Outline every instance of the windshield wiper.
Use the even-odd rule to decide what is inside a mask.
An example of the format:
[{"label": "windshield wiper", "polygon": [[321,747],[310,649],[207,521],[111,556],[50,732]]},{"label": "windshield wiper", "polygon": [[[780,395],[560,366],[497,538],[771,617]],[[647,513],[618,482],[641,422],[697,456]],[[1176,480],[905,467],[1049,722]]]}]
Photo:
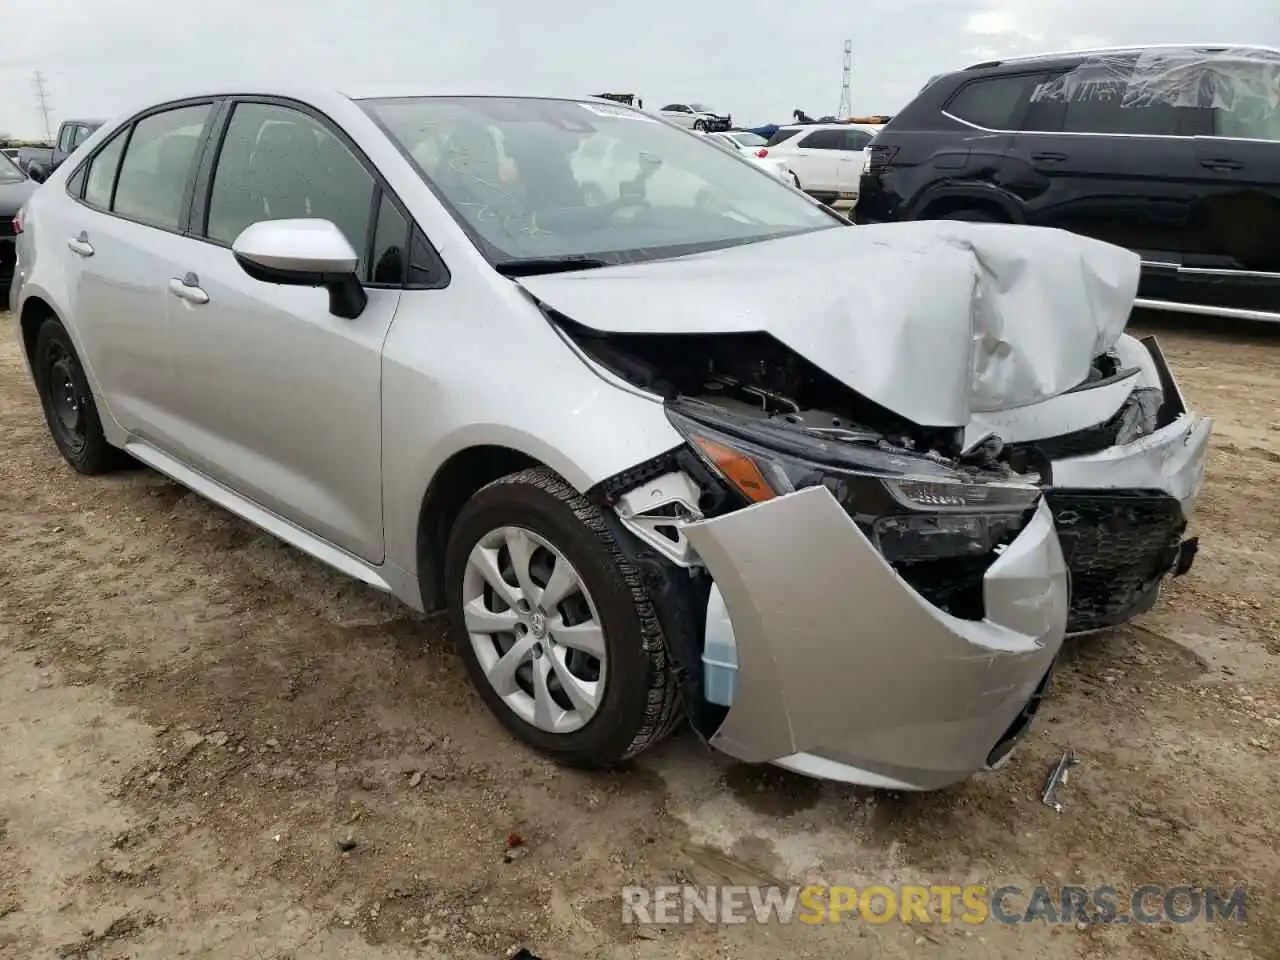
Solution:
[{"label": "windshield wiper", "polygon": [[573,256],[516,258],[499,261],[493,265],[500,274],[510,277],[533,276],[537,275],[590,269],[610,266],[609,262],[598,258],[574,255]]}]

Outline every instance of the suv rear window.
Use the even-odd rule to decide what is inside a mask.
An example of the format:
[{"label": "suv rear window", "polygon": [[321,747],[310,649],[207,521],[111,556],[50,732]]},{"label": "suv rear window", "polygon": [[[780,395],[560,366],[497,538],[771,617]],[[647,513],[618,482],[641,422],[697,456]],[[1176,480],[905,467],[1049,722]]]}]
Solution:
[{"label": "suv rear window", "polygon": [[948,102],[944,110],[952,116],[982,128],[1006,131],[1016,130],[1034,91],[1043,78],[1043,73],[992,77],[970,82],[960,89]]}]

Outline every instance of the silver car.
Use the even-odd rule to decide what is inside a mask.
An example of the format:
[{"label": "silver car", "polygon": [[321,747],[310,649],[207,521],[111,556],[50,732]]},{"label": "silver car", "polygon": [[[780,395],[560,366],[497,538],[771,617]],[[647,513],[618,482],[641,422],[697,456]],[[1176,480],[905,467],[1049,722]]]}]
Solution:
[{"label": "silver car", "polygon": [[[1061,464],[1018,445],[1108,419],[1142,387],[1177,392],[1156,349],[1123,335],[1139,272],[1132,253],[1056,231],[940,222],[857,229],[790,187],[662,119],[608,101],[468,96],[371,97],[280,90],[169,101],[105,125],[29,199],[22,214],[11,303],[54,442],[76,471],[101,473],[129,454],[335,568],[424,611],[447,608],[469,676],[497,718],[519,739],[570,763],[615,764],[660,741],[684,715],[710,744],[738,758],[848,782],[917,790],[944,786],[1003,760],[1034,714],[1068,625],[1068,573],[1045,486]],[[1208,427],[1183,408],[1104,449],[1077,456],[1073,484],[1105,493],[1132,481],[1194,495]],[[631,176],[595,185],[576,178],[572,160],[593,137],[630,152]],[[1095,388],[1101,360],[1123,354],[1139,366]],[[660,170],[701,189],[648,193]]]}]

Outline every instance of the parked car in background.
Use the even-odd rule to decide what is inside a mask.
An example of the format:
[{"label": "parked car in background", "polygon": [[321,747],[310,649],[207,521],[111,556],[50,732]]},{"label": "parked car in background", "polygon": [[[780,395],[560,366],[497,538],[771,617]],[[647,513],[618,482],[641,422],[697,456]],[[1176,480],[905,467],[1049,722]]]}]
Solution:
[{"label": "parked car in background", "polygon": [[694,130],[708,132],[728,130],[732,128],[732,118],[730,114],[719,114],[706,104],[691,103],[689,104],[669,104],[660,110],[660,115],[677,124]]},{"label": "parked car in background", "polygon": [[[570,762],[615,763],[659,742],[685,714],[710,744],[745,762],[770,762],[807,775],[898,790],[937,788],[1004,761],[1037,710],[1072,614],[1067,564],[1115,565],[1150,537],[1151,501],[1115,489],[1175,470],[1192,498],[1208,431],[1184,406],[1158,348],[1123,336],[1138,281],[1138,258],[1116,247],[1059,231],[935,222],[858,228],[723,150],[619,104],[538,98],[404,96],[378,100],[270,90],[163,102],[101,130],[25,204],[11,304],[50,434],[65,460],[82,474],[109,470],[123,451],[332,566],[421,610],[446,609],[469,677],[496,718],[525,743]],[[631,173],[592,200],[585,177],[618,163]],[[1117,426],[1079,430],[1114,407]],[[1066,434],[1053,457],[1036,442]]]},{"label": "parked car in background", "polygon": [[1280,321],[1280,52],[1272,48],[1188,45],[1053,54],[989,61],[934,78],[884,129],[872,148],[856,212],[859,223],[945,218],[1058,227],[1127,247],[1142,257],[1141,306],[1221,317]]},{"label": "parked car in background", "polygon": [[790,170],[786,161],[771,157],[766,146],[766,139],[758,135],[744,131],[732,131],[728,132],[705,134],[708,140],[741,155],[749,161],[775,176],[798,186],[798,180]]},{"label": "parked car in background", "polygon": [[52,149],[43,150],[28,157],[26,172],[38,182],[42,182],[54,171],[95,131],[103,124],[102,120],[67,120],[60,125],[57,138]]},{"label": "parked car in background", "polygon": [[7,305],[10,282],[15,271],[16,251],[15,246],[16,226],[15,221],[24,204],[36,186],[12,161],[6,151],[0,158],[0,306]]},{"label": "parked car in background", "polygon": [[843,123],[825,124],[791,124],[780,128],[766,143],[770,157],[785,162],[796,177],[800,188],[822,202],[830,204],[842,201],[856,201],[867,147],[880,128],[874,126]]}]

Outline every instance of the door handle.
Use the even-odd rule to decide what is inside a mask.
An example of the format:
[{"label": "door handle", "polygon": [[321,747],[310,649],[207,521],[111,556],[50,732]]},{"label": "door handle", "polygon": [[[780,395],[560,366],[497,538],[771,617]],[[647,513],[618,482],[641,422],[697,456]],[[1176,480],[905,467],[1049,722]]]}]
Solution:
[{"label": "door handle", "polygon": [[68,246],[71,251],[82,257],[90,257],[94,255],[94,248],[88,240],[87,233],[82,231],[78,236],[67,241]]},{"label": "door handle", "polygon": [[1244,166],[1241,162],[1226,158],[1205,158],[1200,160],[1200,164],[1209,169],[1217,171],[1230,171],[1239,170]]},{"label": "door handle", "polygon": [[1065,161],[1069,158],[1066,154],[1054,152],[1042,152],[1032,154],[1032,160],[1042,162],[1060,162]]},{"label": "door handle", "polygon": [[171,278],[168,285],[170,292],[176,296],[191,303],[199,305],[207,304],[210,299],[209,295],[200,287],[197,275],[193,273],[187,273],[183,279]]}]

